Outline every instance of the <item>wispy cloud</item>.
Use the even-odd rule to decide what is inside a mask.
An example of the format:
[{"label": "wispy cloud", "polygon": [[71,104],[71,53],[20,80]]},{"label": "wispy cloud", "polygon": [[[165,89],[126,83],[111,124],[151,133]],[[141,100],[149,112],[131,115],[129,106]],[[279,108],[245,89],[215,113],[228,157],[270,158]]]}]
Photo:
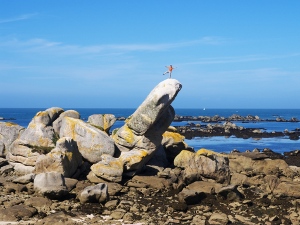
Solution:
[{"label": "wispy cloud", "polygon": [[61,54],[68,55],[73,54],[77,55],[86,54],[95,54],[107,52],[119,52],[148,51],[164,51],[172,49],[179,48],[188,47],[198,45],[211,45],[222,44],[225,40],[221,38],[217,37],[204,37],[196,40],[168,43],[141,44],[118,44],[96,45],[70,45],[60,42],[55,42],[44,39],[37,38],[31,39],[24,41],[16,39],[0,42],[0,46],[22,51],[45,53],[53,52],[57,54]]},{"label": "wispy cloud", "polygon": [[19,21],[26,20],[31,18],[37,15],[37,13],[33,13],[31,14],[25,14],[10,18],[2,19],[0,19],[0,24],[5,23],[9,23]]},{"label": "wispy cloud", "polygon": [[195,65],[214,64],[220,64],[233,63],[242,62],[261,61],[266,60],[281,59],[286,58],[299,57],[300,55],[300,53],[290,53],[292,54],[274,55],[248,55],[244,56],[226,57],[207,58],[203,58],[196,61],[185,63],[183,64],[186,65]]}]

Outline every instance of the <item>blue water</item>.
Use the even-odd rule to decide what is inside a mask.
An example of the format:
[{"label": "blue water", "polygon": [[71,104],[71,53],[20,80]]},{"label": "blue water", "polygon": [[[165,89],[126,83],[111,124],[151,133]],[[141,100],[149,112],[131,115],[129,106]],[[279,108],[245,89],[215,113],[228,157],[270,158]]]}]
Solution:
[{"label": "blue water", "polygon": [[[263,138],[258,140],[250,138],[248,139],[242,139],[232,136],[228,138],[224,137],[211,137],[195,138],[191,140],[185,140],[187,144],[197,150],[201,148],[205,148],[220,152],[229,152],[234,149],[237,149],[241,151],[250,150],[257,148],[261,149],[265,148],[269,148],[276,152],[282,153],[288,151],[300,149],[300,140],[290,140],[286,138]],[[249,115],[258,116],[262,119],[275,120],[278,116],[288,120],[294,117],[300,119],[300,109],[208,109],[204,110],[202,109],[175,109],[177,115],[188,116],[213,116],[217,115],[225,117],[228,117],[234,114],[245,116]],[[10,121],[26,127],[37,112],[45,110],[45,108],[0,108],[0,117],[8,118],[12,118],[16,119]],[[238,126],[242,126],[246,128],[265,128],[267,132],[276,131],[283,131],[287,129],[290,131],[300,127],[300,122],[268,122],[264,121],[262,122],[251,122],[247,123],[235,122]],[[117,117],[129,117],[136,109],[130,109],[106,108],[102,109],[98,108],[72,108],[80,113],[82,119],[86,121],[90,115],[97,114],[113,114]],[[112,128],[113,129],[121,126],[125,123],[122,121],[117,121]],[[184,121],[182,122],[173,122],[172,125],[185,125],[190,121]],[[196,123],[206,124],[196,121],[192,121]],[[64,110],[68,110],[66,107]]]}]

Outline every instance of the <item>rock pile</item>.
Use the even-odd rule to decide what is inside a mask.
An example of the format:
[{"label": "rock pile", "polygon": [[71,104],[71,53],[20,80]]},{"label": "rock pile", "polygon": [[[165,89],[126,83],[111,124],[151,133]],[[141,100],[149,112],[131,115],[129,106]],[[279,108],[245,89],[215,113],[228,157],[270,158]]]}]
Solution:
[{"label": "rock pile", "polygon": [[[16,224],[172,224],[297,224],[300,220],[300,168],[296,162],[300,159],[300,155],[296,151],[286,157],[274,157],[270,151],[224,154],[217,153],[204,149],[194,152],[184,141],[185,137],[170,125],[175,116],[171,103],[181,89],[181,85],[177,80],[167,79],[156,86],[146,99],[130,117],[126,119],[124,126],[112,132],[111,137],[109,131],[116,118],[112,115],[91,115],[87,122],[82,121],[78,112],[71,110],[65,111],[57,106],[37,113],[26,129],[12,123],[0,123],[0,149],[2,153],[0,160],[0,221],[9,221]],[[226,126],[233,127],[228,122]]]}]

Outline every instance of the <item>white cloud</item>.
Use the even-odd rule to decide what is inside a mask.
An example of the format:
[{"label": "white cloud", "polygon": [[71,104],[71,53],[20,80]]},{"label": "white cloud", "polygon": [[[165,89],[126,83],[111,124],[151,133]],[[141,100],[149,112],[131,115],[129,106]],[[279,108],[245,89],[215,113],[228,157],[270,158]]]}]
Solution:
[{"label": "white cloud", "polygon": [[26,20],[31,18],[37,15],[37,13],[32,13],[34,14],[25,14],[18,16],[10,18],[2,19],[0,19],[0,24],[7,23],[9,23],[19,21]]},{"label": "white cloud", "polygon": [[6,41],[1,41],[0,47],[22,51],[41,53],[47,53],[52,52],[58,54],[65,55],[76,54],[74,55],[91,54],[95,54],[113,52],[121,54],[125,52],[142,51],[163,51],[178,48],[188,47],[198,45],[211,45],[220,44],[224,42],[223,38],[213,37],[204,37],[197,40],[187,41],[168,43],[146,44],[119,44],[97,45],[84,46],[76,45],[70,45],[60,42],[55,42],[44,39],[36,38],[30,39],[25,41],[14,39]]},{"label": "white cloud", "polygon": [[205,58],[200,59],[197,61],[190,62],[182,64],[183,65],[196,65],[215,64],[224,64],[229,63],[246,62],[257,61],[268,60],[279,59],[295,57],[299,57],[300,55],[300,53],[290,53],[292,54],[274,55],[248,55],[244,56],[228,57]]}]

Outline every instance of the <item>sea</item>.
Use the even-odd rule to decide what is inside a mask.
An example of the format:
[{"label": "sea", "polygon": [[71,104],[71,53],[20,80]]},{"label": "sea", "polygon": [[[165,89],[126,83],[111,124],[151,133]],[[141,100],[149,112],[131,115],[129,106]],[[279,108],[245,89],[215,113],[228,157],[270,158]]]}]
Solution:
[{"label": "sea", "polygon": [[[296,150],[300,150],[300,140],[291,140],[287,137],[266,138],[256,139],[252,138],[244,139],[233,136],[227,137],[196,137],[192,139],[185,139],[185,142],[196,151],[202,148],[209,149],[218,152],[228,153],[235,149],[242,152],[247,150],[251,151],[256,148],[262,150],[265,148],[269,148],[275,152],[283,154],[285,152]],[[185,116],[213,116],[217,115],[223,117],[228,117],[234,114],[242,116],[252,115],[253,116],[258,116],[262,119],[267,120],[274,120],[279,117],[289,120],[292,118],[296,118],[300,121],[300,109],[207,109],[191,109],[175,108],[176,115]],[[0,108],[0,119],[4,118],[7,120],[0,120],[1,121],[10,121],[26,128],[31,120],[37,112],[47,110],[44,108]],[[237,126],[242,126],[246,128],[264,128],[266,132],[279,131],[283,132],[285,130],[292,131],[300,128],[300,122],[277,122],[263,121],[261,122],[252,122],[246,123],[238,122],[234,122]],[[113,114],[117,117],[127,117],[134,113],[136,109],[130,108],[71,108],[80,113],[82,120],[86,121],[90,115],[97,114]],[[205,123],[198,121],[183,121],[181,122],[173,122],[171,126],[180,126],[189,124],[191,122],[205,125]],[[116,121],[111,130],[123,126],[124,121]],[[68,110],[70,108],[64,108],[64,110]]]}]

